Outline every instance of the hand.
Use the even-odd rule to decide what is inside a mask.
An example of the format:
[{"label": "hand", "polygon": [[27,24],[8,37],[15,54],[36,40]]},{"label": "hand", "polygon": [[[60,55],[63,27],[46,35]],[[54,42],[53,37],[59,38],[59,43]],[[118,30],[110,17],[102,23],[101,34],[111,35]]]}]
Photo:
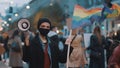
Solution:
[{"label": "hand", "polygon": [[4,46],[4,44],[2,43],[0,43],[0,46]]},{"label": "hand", "polygon": [[28,35],[25,39],[25,42],[26,46],[29,46],[29,37]]},{"label": "hand", "polygon": [[70,44],[71,42],[71,37],[68,37],[65,42],[65,44]]}]

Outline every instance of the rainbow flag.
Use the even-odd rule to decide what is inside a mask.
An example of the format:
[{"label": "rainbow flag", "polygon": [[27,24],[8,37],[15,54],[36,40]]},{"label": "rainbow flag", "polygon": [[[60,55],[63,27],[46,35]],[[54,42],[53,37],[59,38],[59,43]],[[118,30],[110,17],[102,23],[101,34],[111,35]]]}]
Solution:
[{"label": "rainbow flag", "polygon": [[114,12],[106,14],[107,16],[105,17],[110,18],[114,18],[119,16],[120,14],[120,6],[117,4],[113,4],[111,10]]},{"label": "rainbow flag", "polygon": [[95,21],[101,23],[107,18],[114,18],[119,16],[120,14],[120,6],[118,4],[114,4],[113,3],[112,8],[108,8],[108,7],[104,5],[104,7],[102,8],[94,8],[89,10],[84,8],[79,5],[75,5],[74,10],[73,16],[72,19],[72,24],[71,25],[72,29],[82,27],[89,25],[90,25]]},{"label": "rainbow flag", "polygon": [[95,15],[93,14],[100,13],[102,9],[103,8],[95,8],[88,10],[84,8],[79,5],[75,5],[74,10],[72,21],[72,26],[71,24],[72,29],[80,27],[84,27],[84,26],[92,24],[91,23],[90,19],[89,21],[90,16]]},{"label": "rainbow flag", "polygon": [[104,7],[102,9],[101,13],[98,13],[91,16],[90,19],[93,23],[95,21],[101,23],[107,18],[114,18],[119,16],[120,14],[120,6],[116,4],[113,4],[111,8],[108,7],[104,5]]}]

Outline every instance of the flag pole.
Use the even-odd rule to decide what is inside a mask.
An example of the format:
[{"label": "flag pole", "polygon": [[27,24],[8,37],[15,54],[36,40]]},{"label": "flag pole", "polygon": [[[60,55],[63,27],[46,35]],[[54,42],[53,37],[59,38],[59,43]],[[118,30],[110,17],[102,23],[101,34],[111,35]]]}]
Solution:
[{"label": "flag pole", "polygon": [[[69,57],[70,49],[70,41],[68,45],[67,56],[67,61],[66,68],[68,68]],[[72,33],[72,29],[70,29],[69,40],[70,38]]]}]

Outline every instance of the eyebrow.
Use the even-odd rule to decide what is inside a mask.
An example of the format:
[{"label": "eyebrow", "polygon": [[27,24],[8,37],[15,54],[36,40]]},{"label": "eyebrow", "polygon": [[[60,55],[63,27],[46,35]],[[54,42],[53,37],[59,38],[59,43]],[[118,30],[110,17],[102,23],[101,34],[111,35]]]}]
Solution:
[{"label": "eyebrow", "polygon": [[41,27],[45,27],[50,28],[50,26],[42,25],[41,26]]}]

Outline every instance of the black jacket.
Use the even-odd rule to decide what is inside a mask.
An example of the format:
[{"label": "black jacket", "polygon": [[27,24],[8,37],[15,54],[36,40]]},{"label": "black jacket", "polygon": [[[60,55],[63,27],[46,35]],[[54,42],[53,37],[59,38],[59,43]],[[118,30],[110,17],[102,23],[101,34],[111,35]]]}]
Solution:
[{"label": "black jacket", "polygon": [[105,68],[105,64],[104,51],[104,47],[106,44],[104,36],[102,36],[102,40],[101,38],[102,42],[103,43],[99,44],[98,39],[96,35],[92,35],[90,38],[90,47],[89,48],[91,52],[90,55],[90,63],[89,68]]},{"label": "black jacket", "polygon": [[[30,45],[30,46],[24,48],[24,53],[28,53],[26,54],[23,55],[23,60],[29,62],[29,68],[44,68],[44,52],[43,51],[42,44],[39,40],[39,36],[38,35],[34,38],[33,39]],[[58,62],[59,63],[60,62],[65,63],[67,58],[67,47],[65,44],[64,48],[65,49],[61,52],[56,44],[55,46],[54,43],[49,43],[51,55],[51,68],[59,68]],[[70,48],[70,52],[72,52],[72,48]]]}]

